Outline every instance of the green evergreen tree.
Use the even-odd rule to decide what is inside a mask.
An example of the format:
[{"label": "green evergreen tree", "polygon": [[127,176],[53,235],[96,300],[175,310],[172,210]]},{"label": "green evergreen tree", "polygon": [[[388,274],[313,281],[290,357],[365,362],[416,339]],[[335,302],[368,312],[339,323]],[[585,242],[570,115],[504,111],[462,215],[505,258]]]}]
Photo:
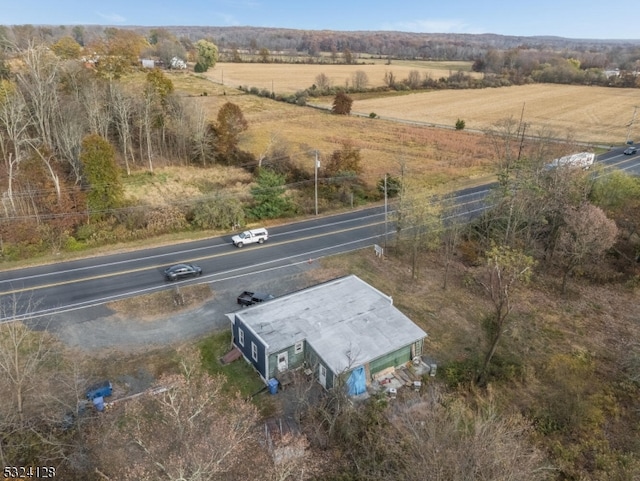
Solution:
[{"label": "green evergreen tree", "polygon": [[110,210],[117,208],[122,204],[123,196],[123,190],[120,178],[120,173],[115,160],[115,151],[109,142],[101,136],[96,134],[92,134],[85,137],[82,142],[80,158],[82,165],[84,180],[88,186],[87,203],[91,216],[98,219],[108,216]]},{"label": "green evergreen tree", "polygon": [[256,180],[257,185],[250,190],[255,203],[249,212],[251,216],[257,219],[264,219],[281,217],[291,213],[294,209],[293,203],[285,195],[285,176],[274,172],[268,169],[260,169]]}]

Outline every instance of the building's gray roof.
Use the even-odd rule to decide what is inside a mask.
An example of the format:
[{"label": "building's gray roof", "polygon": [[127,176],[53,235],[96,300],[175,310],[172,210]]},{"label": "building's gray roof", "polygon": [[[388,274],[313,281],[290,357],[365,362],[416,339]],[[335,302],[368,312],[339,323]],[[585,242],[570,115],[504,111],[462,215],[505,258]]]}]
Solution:
[{"label": "building's gray roof", "polygon": [[336,373],[364,364],[425,337],[426,333],[392,305],[392,299],[355,276],[351,275],[305,289],[229,314],[230,319],[236,316],[258,335],[268,346],[268,353],[277,353],[299,341],[306,340],[326,363],[331,370]]}]

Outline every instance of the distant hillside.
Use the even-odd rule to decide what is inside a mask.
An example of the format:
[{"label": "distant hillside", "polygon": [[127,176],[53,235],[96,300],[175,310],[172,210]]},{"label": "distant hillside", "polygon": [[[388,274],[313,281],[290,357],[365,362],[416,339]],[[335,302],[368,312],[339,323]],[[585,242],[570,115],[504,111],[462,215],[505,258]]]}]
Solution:
[{"label": "distant hillside", "polygon": [[346,47],[353,51],[381,55],[407,55],[411,52],[418,57],[433,52],[433,48],[445,46],[449,49],[453,48],[508,49],[520,47],[540,49],[574,49],[580,51],[630,47],[640,47],[640,40],[616,40],[572,39],[548,36],[527,37],[523,36],[508,36],[493,34],[418,33],[390,31],[360,31],[302,30],[258,27],[234,27],[173,26],[164,28],[179,37],[185,37],[195,40],[206,37],[210,37],[218,41],[222,47],[234,44],[244,47],[252,45],[277,50],[294,49],[300,51],[315,48],[327,52],[334,48],[340,51]]}]

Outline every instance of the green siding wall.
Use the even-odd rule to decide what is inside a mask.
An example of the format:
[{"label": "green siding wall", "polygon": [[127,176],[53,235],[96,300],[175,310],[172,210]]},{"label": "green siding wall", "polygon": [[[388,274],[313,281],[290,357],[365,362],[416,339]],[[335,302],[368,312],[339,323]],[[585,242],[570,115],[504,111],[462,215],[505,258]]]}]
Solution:
[{"label": "green siding wall", "polygon": [[[306,342],[303,342],[303,350],[300,354],[295,354],[295,345],[289,347],[285,350],[288,352],[288,366],[289,370],[295,369],[303,365],[305,358],[305,352],[307,348]],[[277,353],[273,353],[269,354],[269,377],[275,377],[277,373],[277,357],[283,350]]]}]

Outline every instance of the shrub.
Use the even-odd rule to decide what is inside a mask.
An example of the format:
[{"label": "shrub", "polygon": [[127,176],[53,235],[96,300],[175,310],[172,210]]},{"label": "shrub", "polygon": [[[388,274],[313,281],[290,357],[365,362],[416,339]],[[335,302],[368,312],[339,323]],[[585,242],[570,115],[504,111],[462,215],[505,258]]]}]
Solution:
[{"label": "shrub", "polygon": [[64,246],[64,250],[68,252],[77,252],[83,250],[88,246],[83,242],[79,241],[72,236],[68,236],[65,240]]},{"label": "shrub", "polygon": [[244,213],[242,204],[238,199],[232,198],[225,198],[217,196],[217,197],[198,202],[191,212],[191,224],[196,227],[202,229],[230,229],[237,225],[244,225]]},{"label": "shrub", "polygon": [[450,363],[439,371],[444,373],[443,377],[446,384],[451,388],[456,388],[461,385],[467,385],[475,379],[479,366],[477,359],[471,358],[464,358],[466,359],[457,360]]},{"label": "shrub", "polygon": [[156,207],[147,212],[146,217],[146,231],[150,234],[154,235],[178,231],[186,229],[188,225],[183,211],[177,207],[173,206],[165,206],[163,207]]},{"label": "shrub", "polygon": [[82,224],[77,227],[75,234],[75,238],[80,241],[87,241],[93,237],[98,226],[98,223],[90,223],[86,224]]},{"label": "shrub", "polygon": [[369,114],[369,118],[373,119],[377,118],[377,114],[375,112],[372,112]]},{"label": "shrub", "polygon": [[466,125],[465,121],[461,119],[457,119],[456,123],[455,124],[455,129],[458,130],[462,130],[464,129]]}]

